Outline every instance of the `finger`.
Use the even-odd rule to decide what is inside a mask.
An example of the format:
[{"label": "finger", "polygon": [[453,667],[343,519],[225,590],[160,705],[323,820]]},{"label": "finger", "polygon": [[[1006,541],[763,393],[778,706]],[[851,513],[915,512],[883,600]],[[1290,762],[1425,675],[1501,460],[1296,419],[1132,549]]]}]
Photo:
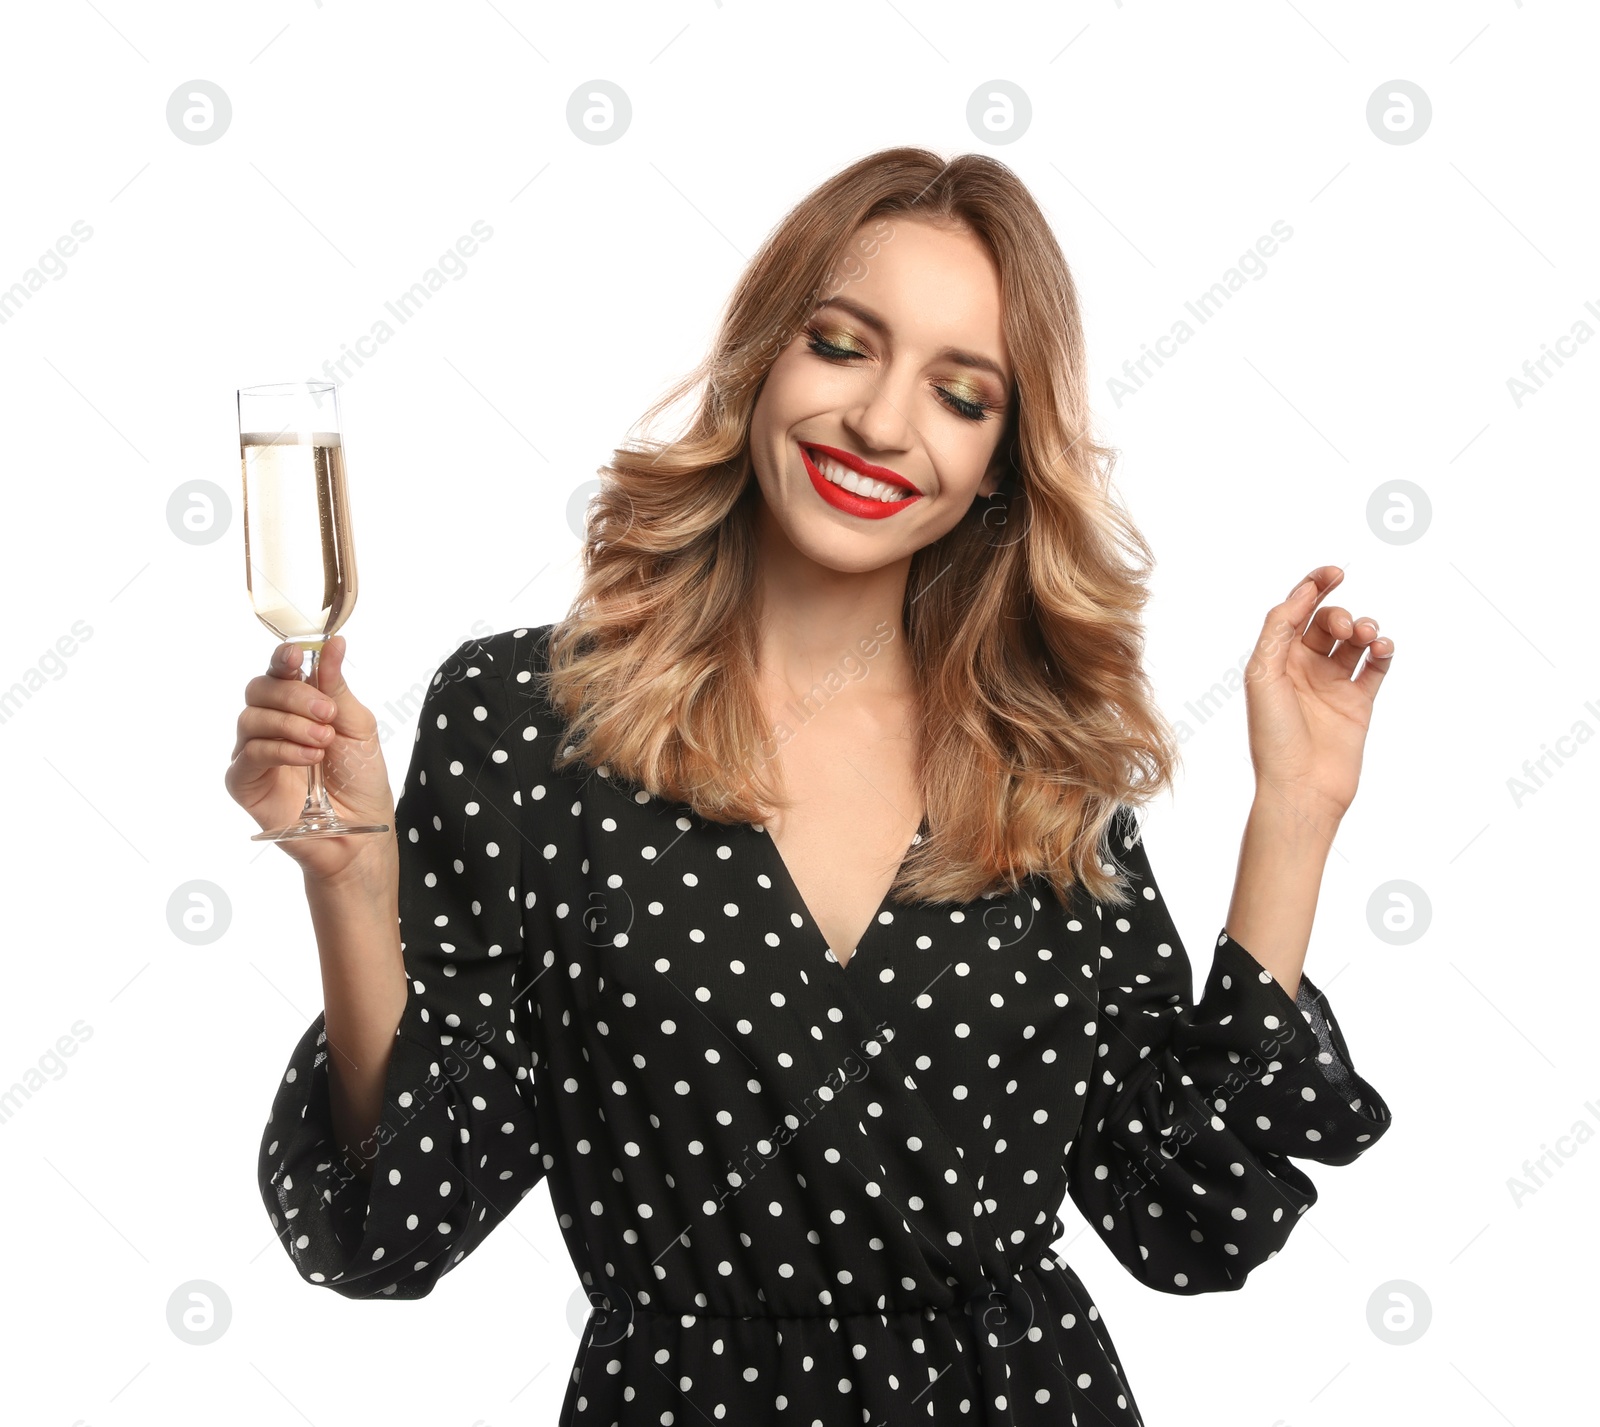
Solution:
[{"label": "finger", "polygon": [[269,660],[268,675],[285,680],[295,680],[300,678],[303,660],[303,653],[299,645],[292,642],[287,642],[277,646]]},{"label": "finger", "polygon": [[1347,678],[1353,675],[1362,656],[1378,636],[1378,622],[1370,617],[1362,617],[1353,621],[1353,631],[1348,637],[1343,638],[1330,656],[1330,662]]},{"label": "finger", "polygon": [[262,772],[286,765],[304,766],[325,757],[325,749],[279,739],[250,739],[240,750],[235,761],[246,782]]},{"label": "finger", "polygon": [[1325,594],[1343,580],[1343,570],[1337,566],[1321,566],[1310,572],[1275,609],[1285,611],[1284,617],[1294,622],[1297,632],[1304,631],[1311,614]]},{"label": "finger", "polygon": [[1281,603],[1269,610],[1247,676],[1252,678],[1283,673],[1287,666],[1290,648],[1307,629],[1308,621],[1324,594],[1343,580],[1343,569],[1337,566],[1321,566],[1310,572]]},{"label": "finger", "polygon": [[1319,588],[1319,598],[1324,597],[1341,583],[1344,577],[1344,568],[1336,565],[1326,565],[1317,568],[1311,572],[1311,577],[1316,580]]},{"label": "finger", "polygon": [[1393,640],[1385,636],[1376,639],[1369,647],[1366,660],[1360,672],[1352,683],[1370,699],[1375,698],[1378,690],[1389,671],[1395,649]]},{"label": "finger", "polygon": [[344,663],[347,651],[347,642],[341,634],[328,639],[319,660],[318,685],[322,694],[336,706],[331,721],[338,732],[346,737],[369,738],[376,729],[376,719],[350,688],[344,677]]},{"label": "finger", "polygon": [[348,690],[343,675],[343,665],[347,646],[343,636],[334,635],[325,642],[318,661],[318,686],[326,696],[336,699]]},{"label": "finger", "polygon": [[1325,565],[1313,569],[1290,593],[1285,600],[1286,605],[1298,599],[1308,600],[1307,612],[1343,580],[1343,568],[1335,565]]},{"label": "finger", "polygon": [[254,739],[266,739],[297,743],[306,746],[326,746],[334,737],[334,729],[328,721],[282,708],[247,706],[240,714],[237,725],[237,743],[240,747]]},{"label": "finger", "polygon": [[1287,665],[1289,649],[1304,628],[1317,585],[1308,576],[1287,598],[1267,612],[1257,644],[1246,671],[1246,678],[1251,681],[1283,674]]},{"label": "finger", "polygon": [[259,676],[248,681],[244,691],[246,712],[252,708],[289,711],[313,720],[330,721],[337,712],[337,704],[309,683],[294,677]]},{"label": "finger", "polygon": [[1325,656],[1330,654],[1338,641],[1349,637],[1353,631],[1353,620],[1346,609],[1339,606],[1328,606],[1317,611],[1305,633],[1303,642],[1313,653]]}]

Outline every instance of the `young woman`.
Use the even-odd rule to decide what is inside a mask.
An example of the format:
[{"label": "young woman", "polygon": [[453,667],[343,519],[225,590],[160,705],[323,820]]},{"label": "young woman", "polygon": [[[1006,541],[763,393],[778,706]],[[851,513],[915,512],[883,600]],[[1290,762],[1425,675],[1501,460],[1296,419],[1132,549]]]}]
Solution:
[{"label": "young woman", "polygon": [[1370,709],[1393,649],[1372,622],[1320,604],[1342,573],[1323,566],[1268,611],[1247,673],[1248,726],[1256,786],[1225,926],[1198,1002],[1184,945],[1158,893],[1133,810],[1170,785],[1177,750],[1140,667],[1148,550],[1108,492],[1109,454],[1092,439],[1074,284],[1045,219],[1015,175],[992,159],[895,148],[854,163],[804,200],[775,230],[736,288],[711,358],[657,409],[701,389],[686,433],[619,449],[590,512],[583,585],[566,620],[462,644],[431,682],[398,808],[392,807],[372,715],[342,679],[343,638],[331,640],[317,690],[286,661],[249,683],[228,788],[264,827],[294,816],[308,759],[326,758],[329,794],[347,817],[394,822],[398,837],[282,843],[304,866],[327,1007],[295,1046],[261,1143],[260,1188],[300,1275],[350,1298],[425,1296],[545,1176],[572,1260],[592,1300],[561,1423],[1140,1423],[1140,1413],[1092,1297],[1053,1245],[1066,1195],[1138,1280],[1167,1293],[1233,1290],[1282,1246],[1317,1192],[1291,1158],[1348,1164],[1388,1128],[1385,1102],[1356,1072],[1331,1008],[1302,968],[1326,852],[1356,789]]}]

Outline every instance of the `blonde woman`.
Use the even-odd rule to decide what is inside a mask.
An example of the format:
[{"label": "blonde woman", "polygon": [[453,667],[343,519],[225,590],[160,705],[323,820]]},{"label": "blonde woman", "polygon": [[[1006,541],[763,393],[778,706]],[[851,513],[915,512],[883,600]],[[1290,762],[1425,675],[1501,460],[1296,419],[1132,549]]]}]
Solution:
[{"label": "blonde woman", "polygon": [[1341,571],[1319,568],[1267,612],[1247,674],[1248,727],[1256,785],[1225,925],[1198,1002],[1186,949],[1160,897],[1134,811],[1170,785],[1177,751],[1140,666],[1148,548],[1108,492],[1109,453],[1091,438],[1081,325],[1072,279],[1043,215],[1012,171],[991,159],[898,148],[865,157],[816,189],[779,224],[737,285],[709,360],[656,409],[699,392],[687,431],[617,450],[589,514],[582,587],[566,619],[463,643],[429,687],[398,808],[392,805],[372,715],[342,679],[343,638],[330,642],[319,691],[282,663],[249,684],[228,788],[264,827],[294,816],[308,759],[325,758],[330,797],[347,817],[394,822],[396,838],[282,843],[302,863],[323,970],[325,1008],[294,1049],[261,1143],[260,1189],[301,1276],[353,1299],[427,1295],[542,1178],[591,1301],[561,1423],[1140,1423],[1112,1341],[1081,1279],[1054,1251],[1066,1196],[1138,1280],[1169,1294],[1232,1290],[1284,1244],[1317,1192],[1292,1159],[1348,1164],[1388,1128],[1389,1109],[1356,1071],[1331,1008],[1302,968],[1327,847],[1355,793],[1371,706],[1394,649],[1372,622],[1322,604]]}]

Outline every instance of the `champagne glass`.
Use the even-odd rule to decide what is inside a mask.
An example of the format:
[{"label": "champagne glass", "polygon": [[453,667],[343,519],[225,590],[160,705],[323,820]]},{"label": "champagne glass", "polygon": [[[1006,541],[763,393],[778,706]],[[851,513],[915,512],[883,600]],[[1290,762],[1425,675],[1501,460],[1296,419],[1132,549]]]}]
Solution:
[{"label": "champagne glass", "polygon": [[[318,687],[319,657],[327,640],[344,625],[356,604],[357,578],[336,386],[323,380],[248,387],[237,391],[238,425],[244,495],[244,525],[247,587],[254,613],[280,639],[310,653],[309,682]],[[296,823],[259,832],[250,840],[267,841],[390,832],[389,824],[348,825],[328,802],[321,760],[307,765],[308,797]]]}]

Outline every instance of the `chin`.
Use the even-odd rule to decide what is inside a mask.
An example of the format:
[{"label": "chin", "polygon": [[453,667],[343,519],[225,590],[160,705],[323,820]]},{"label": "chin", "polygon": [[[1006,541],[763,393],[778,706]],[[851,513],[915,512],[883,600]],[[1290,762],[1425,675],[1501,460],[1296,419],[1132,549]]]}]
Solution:
[{"label": "chin", "polygon": [[796,550],[816,564],[843,574],[864,574],[901,561],[914,552],[914,547],[907,547],[903,541],[886,541],[876,532],[865,532],[860,535],[841,531],[825,522],[807,520],[798,529],[793,525],[784,525],[785,534]]}]

